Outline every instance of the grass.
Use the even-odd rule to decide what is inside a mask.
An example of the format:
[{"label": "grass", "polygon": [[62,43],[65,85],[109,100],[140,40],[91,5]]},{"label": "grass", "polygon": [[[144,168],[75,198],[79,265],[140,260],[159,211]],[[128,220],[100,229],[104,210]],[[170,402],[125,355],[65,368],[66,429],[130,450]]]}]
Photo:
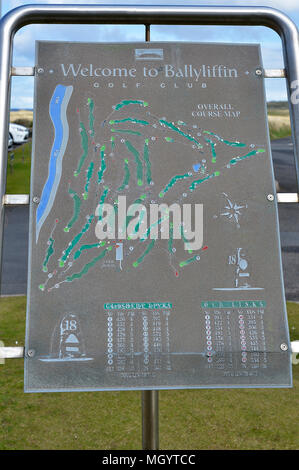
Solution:
[{"label": "grass", "polygon": [[[5,364],[0,366],[0,450],[75,449],[97,449],[124,450],[141,448],[141,417],[140,392],[103,392],[23,394],[23,359],[7,360]],[[160,392],[160,449],[230,449],[234,450],[241,449],[255,450],[264,449],[299,449],[298,427],[299,393],[299,365],[293,367],[294,385],[293,389],[172,390]],[[24,344],[25,313],[26,297],[21,297],[0,298],[0,338],[7,345],[14,345],[15,341]],[[287,303],[291,340],[299,339],[299,304]]]},{"label": "grass", "polygon": [[287,102],[269,102],[267,105],[268,119],[270,138],[272,140],[288,137],[291,135],[290,117],[289,112],[289,107]]},{"label": "grass", "polygon": [[[13,150],[8,152],[7,179],[6,190],[6,194],[29,194],[30,188],[31,155],[31,141],[29,141],[22,145],[17,147]],[[11,158],[12,153],[14,155],[14,159],[12,161]]]},{"label": "grass", "polygon": [[[291,135],[291,130],[289,114],[287,113],[281,114],[274,114],[277,112],[275,111],[274,110],[273,114],[269,114],[268,117],[269,128],[270,138],[271,140],[288,137]],[[283,113],[284,110],[281,110],[281,113]]]},{"label": "grass", "polygon": [[278,116],[289,117],[289,110],[287,109],[280,109],[275,108],[271,109],[271,107],[268,111],[268,116]]}]

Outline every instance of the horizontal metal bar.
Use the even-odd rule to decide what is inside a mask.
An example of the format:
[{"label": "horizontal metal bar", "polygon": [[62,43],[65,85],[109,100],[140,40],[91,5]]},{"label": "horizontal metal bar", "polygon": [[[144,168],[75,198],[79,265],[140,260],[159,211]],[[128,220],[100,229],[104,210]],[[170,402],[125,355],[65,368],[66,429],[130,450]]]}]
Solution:
[{"label": "horizontal metal bar", "polygon": [[295,23],[280,11],[270,7],[232,6],[172,5],[128,5],[124,4],[120,5],[103,4],[85,5],[71,4],[67,5],[57,4],[48,5],[42,4],[31,4],[14,8],[3,17],[5,21],[9,22],[15,32],[20,28],[29,24],[45,23],[66,24],[70,23],[77,24],[200,24],[229,25],[263,25],[271,28],[279,32],[287,32],[287,28],[293,29]]},{"label": "horizontal metal bar", "polygon": [[[4,197],[4,205],[28,205],[30,201],[29,198],[30,198],[29,194],[18,194],[14,195],[6,194]],[[299,195],[296,193],[277,193],[277,199],[278,203],[298,203],[299,201]]]},{"label": "horizontal metal bar", "polygon": [[28,205],[29,203],[29,194],[16,194],[12,195],[10,194],[6,194],[4,197],[4,205]]},{"label": "horizontal metal bar", "polygon": [[280,203],[299,203],[299,194],[297,193],[277,193],[277,202]]},{"label": "horizontal metal bar", "polygon": [[[25,351],[25,347],[0,347],[0,359],[24,358]],[[299,352],[299,342],[298,340],[296,341],[292,341],[291,344],[291,353],[297,355]],[[293,363],[297,364],[297,361]]]},{"label": "horizontal metal bar", "polygon": [[23,358],[24,356],[24,347],[0,347],[0,359],[17,358]]},{"label": "horizontal metal bar", "polygon": [[11,76],[34,76],[35,74],[35,67],[11,67]]},{"label": "horizontal metal bar", "polygon": [[265,69],[264,68],[263,73],[264,78],[284,78],[286,77],[286,73],[285,69]]},{"label": "horizontal metal bar", "polygon": [[[25,348],[23,347],[0,347],[0,359],[17,358],[24,358]],[[292,341],[291,344],[291,352],[295,354],[299,354],[299,342],[298,340],[296,341]]]}]

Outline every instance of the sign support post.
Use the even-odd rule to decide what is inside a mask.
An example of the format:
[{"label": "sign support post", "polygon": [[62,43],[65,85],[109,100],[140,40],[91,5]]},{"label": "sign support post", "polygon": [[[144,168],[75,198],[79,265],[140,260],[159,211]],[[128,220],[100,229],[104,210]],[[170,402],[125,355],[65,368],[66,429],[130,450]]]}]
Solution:
[{"label": "sign support post", "polygon": [[159,394],[158,390],[143,390],[142,393],[142,446],[143,450],[159,450]]},{"label": "sign support post", "polygon": [[[159,446],[159,390],[145,390],[141,392],[142,410],[142,446],[143,450],[158,450]],[[145,28],[145,41],[150,43],[150,25],[146,23]]]}]

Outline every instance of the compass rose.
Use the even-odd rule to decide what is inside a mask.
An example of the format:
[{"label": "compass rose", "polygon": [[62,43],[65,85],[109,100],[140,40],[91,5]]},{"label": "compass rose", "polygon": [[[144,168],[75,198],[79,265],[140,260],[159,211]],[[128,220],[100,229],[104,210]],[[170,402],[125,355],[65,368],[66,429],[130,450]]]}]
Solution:
[{"label": "compass rose", "polygon": [[247,204],[241,204],[234,202],[230,199],[226,193],[222,193],[226,200],[226,204],[225,204],[224,208],[220,214],[220,216],[222,216],[226,217],[231,220],[236,224],[237,228],[240,228],[240,224],[239,222],[240,218],[243,214],[243,210],[248,208]]}]

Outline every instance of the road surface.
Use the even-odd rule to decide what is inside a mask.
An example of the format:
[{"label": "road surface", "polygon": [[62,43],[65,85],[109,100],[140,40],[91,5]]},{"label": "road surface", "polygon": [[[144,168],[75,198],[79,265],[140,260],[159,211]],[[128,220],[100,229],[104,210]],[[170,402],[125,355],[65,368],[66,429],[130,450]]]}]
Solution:
[{"label": "road surface", "polygon": [[[278,204],[282,255],[282,259],[286,296],[287,300],[299,301],[299,204],[294,203],[292,204]],[[271,146],[274,165],[274,172],[276,180],[279,182],[279,192],[288,192],[290,193],[297,192],[294,158],[293,153],[293,146],[290,138],[285,138],[272,141]]]}]

